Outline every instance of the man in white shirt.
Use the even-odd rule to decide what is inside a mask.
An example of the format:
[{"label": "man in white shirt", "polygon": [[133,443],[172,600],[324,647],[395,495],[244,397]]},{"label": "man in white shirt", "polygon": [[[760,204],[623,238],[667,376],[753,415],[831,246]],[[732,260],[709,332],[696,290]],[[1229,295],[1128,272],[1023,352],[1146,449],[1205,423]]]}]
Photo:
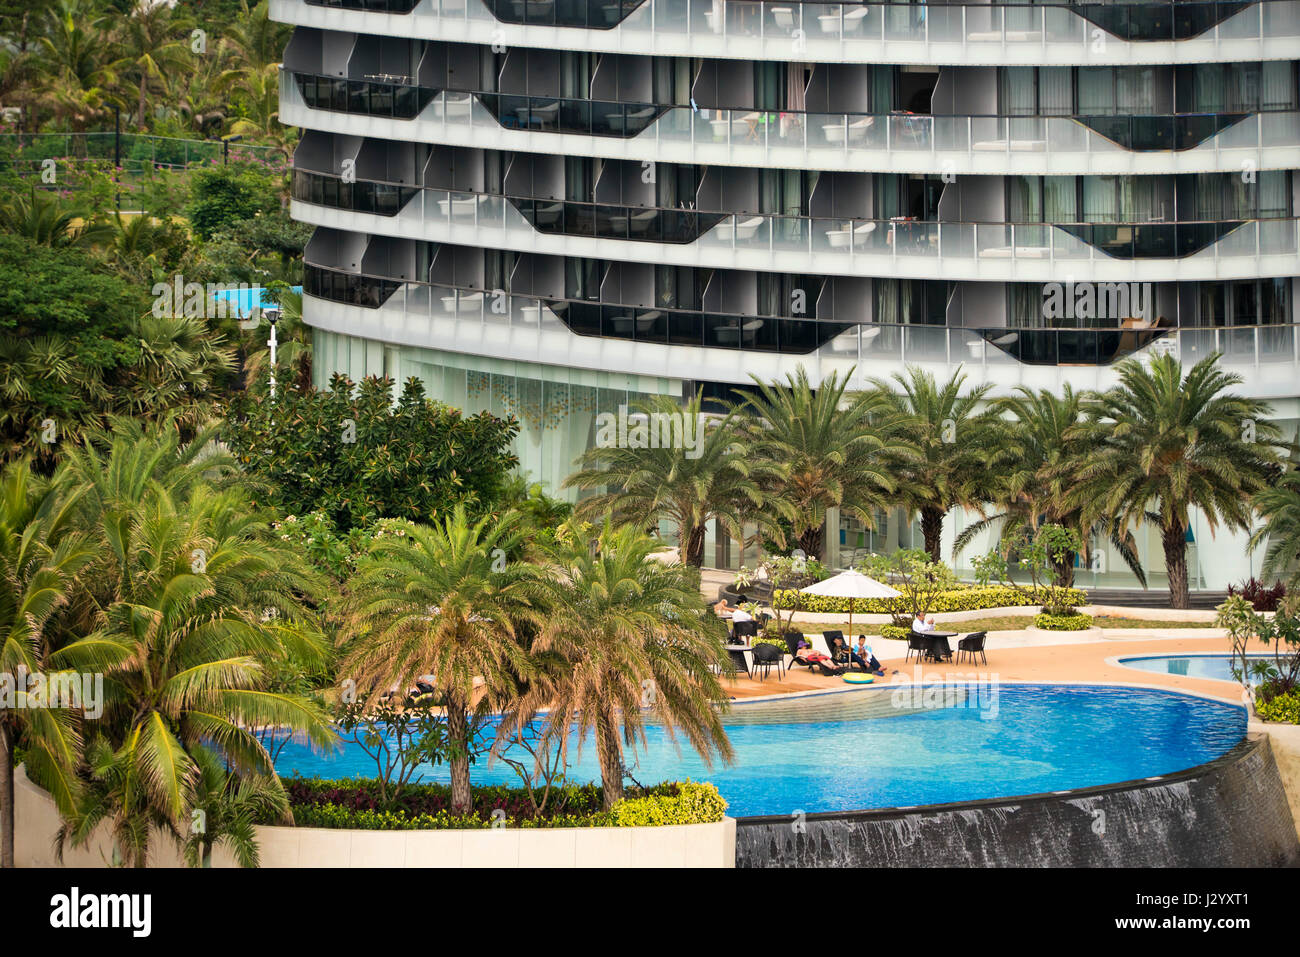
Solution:
[{"label": "man in white shirt", "polygon": [[745,622],[751,622],[754,620],[752,616],[742,608],[736,608],[730,617],[733,624]]},{"label": "man in white shirt", "polygon": [[935,628],[933,615],[927,618],[923,616],[917,616],[912,623],[912,628],[914,632],[921,634],[925,634],[933,632]]}]

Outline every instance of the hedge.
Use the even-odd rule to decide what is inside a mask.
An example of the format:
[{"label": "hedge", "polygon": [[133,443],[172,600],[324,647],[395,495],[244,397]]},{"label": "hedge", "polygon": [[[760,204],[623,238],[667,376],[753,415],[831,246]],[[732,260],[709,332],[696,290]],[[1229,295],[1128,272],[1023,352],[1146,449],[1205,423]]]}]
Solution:
[{"label": "hedge", "polygon": [[1093,625],[1093,618],[1086,614],[1058,615],[1042,613],[1035,616],[1034,623],[1037,628],[1054,631],[1074,631],[1090,629]]},{"label": "hedge", "polygon": [[906,627],[891,625],[883,625],[881,628],[881,636],[886,639],[899,640],[909,640],[911,629]]},{"label": "hedge", "polygon": [[567,787],[563,811],[534,816],[525,789],[500,786],[477,786],[472,789],[473,809],[469,814],[454,813],[450,808],[450,788],[439,784],[408,784],[393,807],[380,807],[376,782],[372,780],[329,780],[293,778],[285,781],[296,826],[364,830],[489,829],[499,820],[506,826],[524,828],[652,826],[719,822],[728,806],[714,785],[706,782],[667,782],[647,788],[644,794],[623,799],[608,812],[602,809],[603,791],[599,785],[589,784]]},{"label": "hedge", "polygon": [[1266,702],[1256,701],[1255,709],[1258,715],[1263,721],[1294,724],[1300,725],[1300,691],[1293,691],[1288,693],[1275,695]]},{"label": "hedge", "polygon": [[[926,613],[942,613],[1041,604],[1032,592],[1027,594],[1007,585],[991,585],[954,589],[937,593]],[[791,595],[798,595],[798,610],[817,613],[849,613],[848,599],[829,596],[810,595],[788,590],[779,590],[774,594],[772,602],[774,609],[788,609]],[[899,599],[857,599],[853,601],[853,614],[895,613]],[[1070,589],[1059,593],[1056,597],[1066,604],[1082,605],[1087,603],[1087,597],[1081,589]]]}]

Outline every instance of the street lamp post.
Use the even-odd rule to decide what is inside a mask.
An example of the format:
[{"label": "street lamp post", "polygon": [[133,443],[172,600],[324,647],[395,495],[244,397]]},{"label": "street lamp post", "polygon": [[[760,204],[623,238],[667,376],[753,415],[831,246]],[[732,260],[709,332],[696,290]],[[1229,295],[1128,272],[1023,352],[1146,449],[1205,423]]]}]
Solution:
[{"label": "street lamp post", "polygon": [[277,356],[277,342],[276,326],[279,316],[279,310],[268,310],[265,314],[270,325],[269,342],[268,340],[270,365],[269,390],[270,397],[273,402],[276,397],[276,388],[277,384],[275,375]]}]

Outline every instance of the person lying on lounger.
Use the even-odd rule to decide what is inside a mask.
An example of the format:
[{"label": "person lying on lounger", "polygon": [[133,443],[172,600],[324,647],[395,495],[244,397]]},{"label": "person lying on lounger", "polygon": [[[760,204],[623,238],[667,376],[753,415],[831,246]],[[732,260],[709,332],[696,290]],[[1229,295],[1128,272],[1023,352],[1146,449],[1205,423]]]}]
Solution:
[{"label": "person lying on lounger", "polygon": [[813,650],[807,641],[800,641],[799,646],[799,654],[795,659],[802,659],[810,668],[814,665],[819,666],[825,675],[840,675],[844,673],[844,668],[836,666],[830,657],[818,651]]}]

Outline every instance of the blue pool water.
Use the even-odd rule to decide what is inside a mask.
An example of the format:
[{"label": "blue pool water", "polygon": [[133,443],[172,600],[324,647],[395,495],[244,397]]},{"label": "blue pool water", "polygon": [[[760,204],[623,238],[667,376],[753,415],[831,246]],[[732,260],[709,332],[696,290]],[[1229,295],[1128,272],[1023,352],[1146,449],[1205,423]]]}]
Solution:
[{"label": "blue pool water", "polygon": [[[1231,669],[1232,656],[1227,654],[1200,654],[1196,655],[1152,656],[1121,658],[1119,663],[1126,667],[1156,673],[1235,682]],[[1250,660],[1272,660],[1269,656],[1251,655]],[[1252,678],[1252,683],[1257,683],[1256,679]]]},{"label": "blue pool water", "polygon": [[[964,705],[901,714],[881,699],[893,697],[892,689],[862,690],[791,701],[739,704],[724,719],[737,756],[733,766],[708,769],[687,744],[678,751],[657,726],[648,729],[648,749],[627,760],[634,776],[644,784],[687,777],[715,782],[736,816],[907,806],[1031,794],[1119,782],[1178,771],[1212,760],[1230,750],[1246,732],[1246,715],[1242,707],[1175,693],[1116,687],[1002,685],[994,695],[985,685]],[[374,762],[356,747],[326,757],[294,742],[287,745],[276,764],[281,774],[337,778],[374,776]],[[481,758],[471,771],[475,783],[515,783],[513,772],[500,764],[489,769]],[[573,769],[574,780],[599,779],[593,747],[586,747]],[[447,768],[426,768],[422,780],[447,781]],[[910,695],[903,705],[927,703]]]}]

